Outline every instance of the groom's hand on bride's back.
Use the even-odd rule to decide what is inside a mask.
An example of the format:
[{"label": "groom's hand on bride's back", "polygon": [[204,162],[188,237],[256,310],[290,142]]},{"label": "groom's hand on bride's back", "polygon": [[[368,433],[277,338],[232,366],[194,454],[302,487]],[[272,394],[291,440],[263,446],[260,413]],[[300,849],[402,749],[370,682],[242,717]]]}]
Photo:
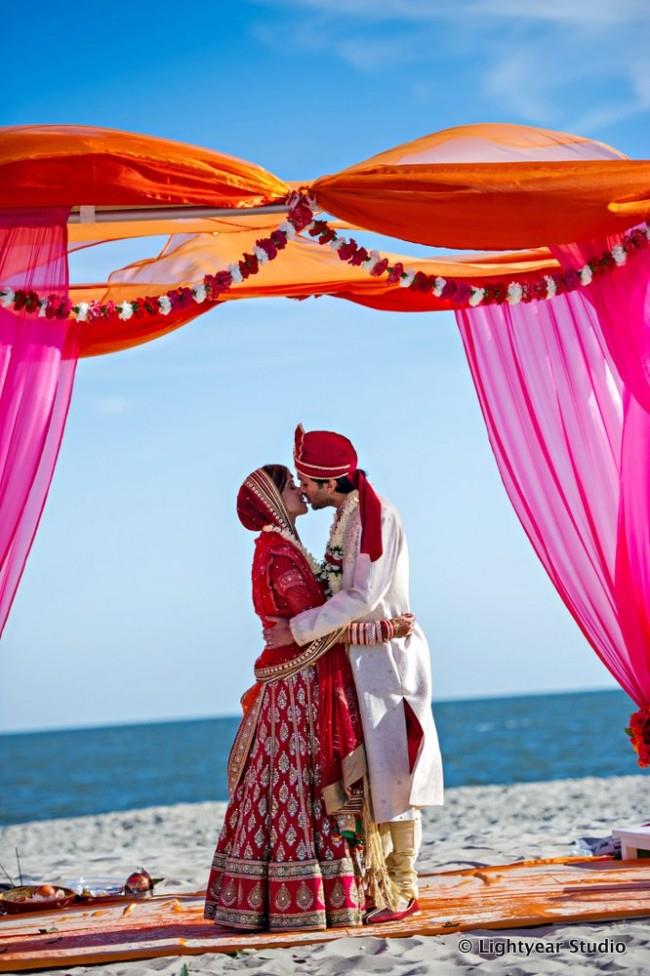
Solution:
[{"label": "groom's hand on bride's back", "polygon": [[293,643],[294,639],[288,622],[286,618],[272,616],[267,618],[263,633],[266,645],[270,647],[281,647]]}]

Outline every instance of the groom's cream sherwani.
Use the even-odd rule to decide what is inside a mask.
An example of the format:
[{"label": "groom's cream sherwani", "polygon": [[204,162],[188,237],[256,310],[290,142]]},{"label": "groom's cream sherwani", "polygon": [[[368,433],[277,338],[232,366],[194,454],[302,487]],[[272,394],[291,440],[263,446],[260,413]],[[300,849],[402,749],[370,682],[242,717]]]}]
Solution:
[{"label": "groom's cream sherwani", "polygon": [[[437,734],[431,710],[431,672],[428,644],[418,624],[410,637],[372,646],[350,646],[349,652],[361,711],[375,820],[381,822],[408,819],[413,815],[412,807],[443,804],[442,764]],[[370,621],[393,617],[409,611],[409,564],[407,546],[399,514],[391,503],[381,498],[383,554],[372,563],[368,555],[360,553],[361,525],[358,508],[350,519],[343,542],[343,568],[341,589],[323,605],[296,615],[289,624],[297,644],[304,645],[353,621]],[[412,773],[409,769],[404,701],[408,703],[421,725],[424,734]]]}]

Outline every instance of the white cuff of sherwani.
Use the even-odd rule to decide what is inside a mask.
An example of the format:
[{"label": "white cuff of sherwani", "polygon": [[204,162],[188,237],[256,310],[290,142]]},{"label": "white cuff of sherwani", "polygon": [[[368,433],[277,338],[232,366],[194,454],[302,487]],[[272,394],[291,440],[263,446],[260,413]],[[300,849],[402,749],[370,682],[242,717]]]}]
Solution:
[{"label": "white cuff of sherwani", "polygon": [[[299,614],[290,619],[289,624],[291,632],[296,643],[301,646],[309,643],[310,639],[305,636],[304,632],[306,628],[301,625],[301,618],[304,614]],[[305,611],[305,613],[309,613],[309,611]]]}]

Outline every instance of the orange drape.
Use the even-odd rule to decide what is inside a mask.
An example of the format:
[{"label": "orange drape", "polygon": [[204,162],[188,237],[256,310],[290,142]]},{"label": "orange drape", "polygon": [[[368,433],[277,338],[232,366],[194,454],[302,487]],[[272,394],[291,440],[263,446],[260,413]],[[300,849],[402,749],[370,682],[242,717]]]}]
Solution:
[{"label": "orange drape", "polygon": [[[582,137],[536,128],[503,124],[480,124],[447,129],[401,145],[311,184],[319,207],[355,227],[434,246],[514,251],[510,253],[454,259],[400,257],[410,268],[487,284],[557,267],[547,246],[599,237],[629,228],[650,213],[650,161],[630,161],[614,148]],[[282,202],[297,184],[280,180],[257,165],[205,149],[144,135],[84,126],[25,126],[0,129],[0,207],[89,204],[97,207],[208,206],[232,208],[232,217],[70,225],[71,250],[128,237],[171,234],[163,253],[112,273],[106,283],[71,286],[74,301],[102,298],[116,300],[161,294],[173,287],[197,282],[235,260],[281,222],[282,215],[246,216],[246,208]],[[222,302],[250,297],[332,295],[386,310],[418,311],[450,308],[449,302],[370,277],[365,270],[344,265],[332,250],[299,238],[258,274],[221,296]],[[115,351],[161,336],[212,307],[208,302],[161,316],[83,325],[83,356]]]},{"label": "orange drape", "polygon": [[[325,294],[350,300],[379,309],[397,311],[429,311],[453,308],[448,300],[389,284],[385,278],[372,277],[363,269],[342,262],[334,251],[313,241],[298,238],[289,243],[274,261],[264,266],[258,273],[220,296],[222,302],[246,298],[279,297],[305,298]],[[147,295],[160,295],[174,286],[199,282],[204,274],[222,268],[252,246],[253,239],[259,232],[244,231],[239,234],[178,236],[176,247],[172,237],[159,257],[137,262],[112,274],[108,283],[73,287],[70,293],[73,302],[96,300],[119,302]],[[493,255],[475,255],[454,260],[441,258],[421,259],[390,253],[391,263],[401,260],[411,268],[436,275],[466,277],[475,282],[509,282],[513,276],[558,269],[557,263],[545,248],[534,251]],[[83,325],[81,356],[88,356],[117,351],[151,340],[186,323],[212,306],[207,303],[191,306],[167,316],[146,316],[126,321],[88,322]]]},{"label": "orange drape", "polygon": [[615,148],[580,136],[538,128],[508,124],[478,124],[452,128],[427,135],[385,151],[340,172],[316,180],[312,189],[320,206],[339,217],[377,232],[415,242],[454,248],[502,249],[533,247],[584,240],[624,230],[643,218],[650,210],[650,162],[629,160]]},{"label": "orange drape", "polygon": [[572,242],[621,232],[644,218],[650,211],[650,161],[612,160],[588,160],[577,163],[561,161],[548,162],[421,164],[358,168],[318,179],[312,186],[318,204],[325,210],[373,231],[407,240],[437,246],[486,249],[521,248]]},{"label": "orange drape", "polygon": [[0,207],[79,205],[114,206],[179,205],[188,204],[221,207],[250,207],[281,201],[291,187],[258,165],[221,153],[169,140],[97,127],[44,125],[36,126],[7,127],[0,129]]}]

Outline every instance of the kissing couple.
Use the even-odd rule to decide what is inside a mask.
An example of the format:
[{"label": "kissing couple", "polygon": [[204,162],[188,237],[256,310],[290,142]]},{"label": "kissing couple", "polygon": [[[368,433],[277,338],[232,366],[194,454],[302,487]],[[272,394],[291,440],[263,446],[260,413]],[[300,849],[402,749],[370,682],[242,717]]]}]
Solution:
[{"label": "kissing couple", "polygon": [[[304,431],[300,425],[295,432],[294,459],[297,485],[289,468],[275,464],[256,469],[244,480],[237,497],[237,513],[242,526],[257,534],[252,567],[253,606],[263,625],[266,646],[255,664],[255,683],[242,697],[243,716],[228,759],[229,801],[210,870],[203,914],[221,927],[252,931],[319,930],[398,920],[419,912],[416,863],[422,837],[421,807],[443,804],[442,762],[431,707],[431,671],[427,641],[409,609],[407,546],[399,514],[391,503],[377,495],[358,464],[356,451],[346,436],[328,431]],[[307,502],[315,509],[334,507],[334,520],[322,563],[302,547],[295,521],[308,511]]]}]

